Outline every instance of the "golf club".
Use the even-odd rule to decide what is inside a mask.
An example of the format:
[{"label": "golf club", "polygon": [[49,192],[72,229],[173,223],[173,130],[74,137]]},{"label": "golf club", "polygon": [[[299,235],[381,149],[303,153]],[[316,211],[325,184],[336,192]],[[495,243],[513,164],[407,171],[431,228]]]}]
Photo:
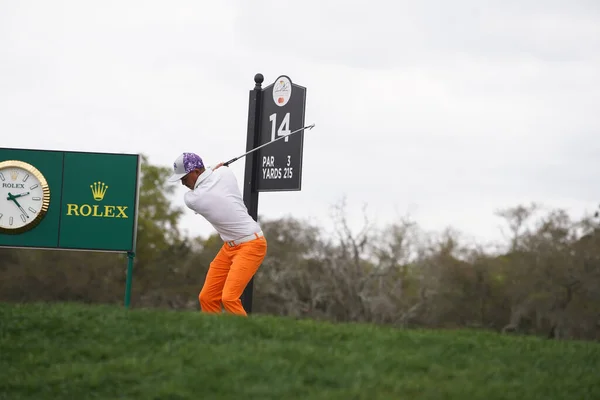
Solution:
[{"label": "golf club", "polygon": [[263,144],[243,154],[228,161],[222,164],[225,166],[229,165],[235,161],[261,148],[277,141],[283,138],[291,136],[291,135],[300,131],[308,129],[312,129],[315,125],[314,122],[313,124],[303,127],[292,132],[286,135],[281,136],[278,138],[269,142]]}]

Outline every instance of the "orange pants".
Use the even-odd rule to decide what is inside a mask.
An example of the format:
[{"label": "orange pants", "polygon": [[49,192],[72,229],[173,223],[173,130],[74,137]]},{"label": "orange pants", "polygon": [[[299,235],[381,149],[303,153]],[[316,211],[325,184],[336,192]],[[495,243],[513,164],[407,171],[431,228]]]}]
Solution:
[{"label": "orange pants", "polygon": [[210,313],[220,313],[222,304],[226,312],[244,316],[248,316],[243,307],[240,298],[245,288],[260,266],[266,255],[267,243],[264,237],[258,238],[232,247],[226,242],[222,247],[211,263],[202,289],[199,295],[199,300],[202,311]]}]

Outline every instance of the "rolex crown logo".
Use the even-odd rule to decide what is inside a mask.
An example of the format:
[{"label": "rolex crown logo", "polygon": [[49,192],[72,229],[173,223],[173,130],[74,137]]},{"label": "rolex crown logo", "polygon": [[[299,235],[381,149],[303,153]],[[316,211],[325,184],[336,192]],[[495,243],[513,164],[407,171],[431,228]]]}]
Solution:
[{"label": "rolex crown logo", "polygon": [[13,181],[15,181],[17,179],[18,175],[18,171],[13,170],[11,171],[10,172],[10,176]]},{"label": "rolex crown logo", "polygon": [[100,182],[95,182],[91,185],[90,186],[93,196],[93,198],[97,201],[102,201],[108,188],[108,186],[104,184],[105,183],[98,181]]}]

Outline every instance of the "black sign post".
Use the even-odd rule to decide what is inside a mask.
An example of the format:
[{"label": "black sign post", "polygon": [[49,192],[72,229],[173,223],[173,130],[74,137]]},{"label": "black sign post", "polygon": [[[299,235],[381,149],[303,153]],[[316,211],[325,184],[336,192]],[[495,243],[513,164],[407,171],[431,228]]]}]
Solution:
[{"label": "black sign post", "polygon": [[[300,131],[288,137],[280,138],[304,127],[305,119],[306,88],[292,83],[290,78],[284,75],[279,76],[274,83],[262,89],[261,85],[264,80],[263,74],[256,74],[254,78],[255,86],[250,92],[246,151],[248,152],[257,147],[276,140],[276,142],[266,146],[246,156],[243,199],[251,217],[258,220],[258,193],[272,191],[300,191],[301,187],[304,131]],[[240,299],[248,315],[252,310],[253,279],[251,279]]]},{"label": "black sign post", "polygon": [[[250,151],[254,148],[258,146],[259,140],[262,90],[261,87],[264,78],[262,74],[256,74],[254,78],[255,88],[249,92],[249,103],[247,133],[246,151]],[[250,216],[256,221],[258,220],[258,192],[256,189],[256,180],[258,171],[257,164],[258,159],[256,151],[246,156],[245,163],[245,169],[243,189],[243,200],[248,210]],[[246,287],[241,297],[242,304],[247,313],[251,313],[252,307],[253,277]]]}]

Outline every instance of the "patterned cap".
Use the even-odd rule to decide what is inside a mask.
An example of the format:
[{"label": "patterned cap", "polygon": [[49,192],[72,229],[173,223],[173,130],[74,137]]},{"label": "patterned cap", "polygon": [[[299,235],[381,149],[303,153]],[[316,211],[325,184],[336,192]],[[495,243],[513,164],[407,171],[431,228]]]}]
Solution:
[{"label": "patterned cap", "polygon": [[168,179],[169,182],[175,182],[179,180],[190,172],[195,169],[204,167],[204,164],[200,156],[194,153],[182,153],[175,161],[173,164],[173,173]]}]

